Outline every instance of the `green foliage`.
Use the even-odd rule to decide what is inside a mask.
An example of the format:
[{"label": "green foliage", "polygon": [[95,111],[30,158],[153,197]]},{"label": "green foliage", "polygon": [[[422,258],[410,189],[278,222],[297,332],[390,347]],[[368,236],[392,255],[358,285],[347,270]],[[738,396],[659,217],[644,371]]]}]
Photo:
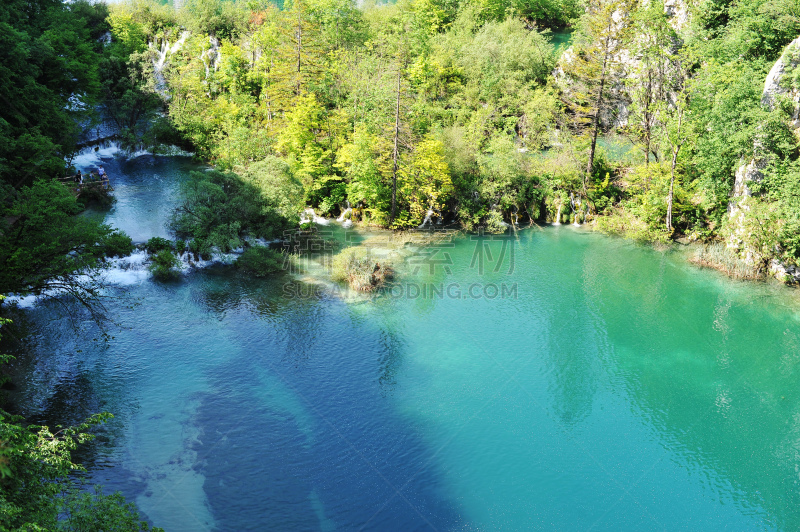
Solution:
[{"label": "green foliage", "polygon": [[229,1],[207,0],[187,0],[181,11],[183,24],[193,32],[201,34],[206,34],[227,39],[235,38],[245,33],[250,15],[245,3]]},{"label": "green foliage", "polygon": [[267,156],[266,158],[243,168],[236,168],[243,180],[253,185],[260,193],[266,201],[273,205],[277,213],[289,220],[293,220],[303,208],[303,189],[300,182],[293,173],[289,164],[276,156]]},{"label": "green foliage", "polygon": [[284,253],[262,246],[248,247],[236,261],[236,266],[244,272],[255,277],[266,277],[286,269],[286,263],[288,256]]},{"label": "green foliage", "polygon": [[163,249],[151,256],[151,263],[148,268],[155,279],[162,281],[168,281],[177,279],[179,275],[178,269],[180,262],[174,253],[171,249]]},{"label": "green foliage", "polygon": [[70,492],[61,502],[59,510],[60,520],[57,526],[57,530],[67,532],[98,531],[123,531],[164,532],[158,527],[150,527],[146,522],[142,521],[133,503],[126,503],[124,498],[119,492],[109,495],[103,494],[100,487],[96,486],[94,492]]},{"label": "green foliage", "polygon": [[15,200],[9,205],[0,205],[0,293],[39,294],[48,290],[60,290],[89,305],[97,300],[99,287],[92,274],[88,279],[83,275],[95,273],[103,266],[101,260],[110,254],[118,254],[124,237],[107,226],[91,219],[77,215],[82,209],[67,188],[55,181],[37,181],[31,186],[20,189]]},{"label": "green foliage", "polygon": [[181,238],[189,237],[200,241],[200,249],[215,247],[223,251],[241,247],[246,236],[271,239],[280,235],[298,221],[297,213],[284,215],[279,211],[293,201],[283,197],[281,186],[291,190],[292,186],[285,174],[274,175],[267,172],[251,173],[250,178],[262,176],[261,183],[280,184],[278,188],[259,189],[257,178],[251,181],[236,174],[217,171],[193,172],[183,186],[183,202],[175,211],[172,221],[172,226]]},{"label": "green foliage", "polygon": [[161,251],[166,250],[172,251],[174,248],[172,241],[169,240],[162,237],[151,237],[145,244],[145,248],[150,254],[155,254]]},{"label": "green foliage", "polygon": [[135,247],[130,237],[122,231],[116,231],[107,236],[104,242],[105,246],[105,255],[109,257],[124,257],[129,255],[134,251]]},{"label": "green foliage", "polygon": [[65,170],[64,157],[73,153],[80,130],[77,123],[90,119],[92,114],[91,107],[99,92],[98,66],[100,58],[100,45],[95,40],[104,30],[101,16],[106,7],[80,2],[70,4],[45,0],[8,0],[0,5],[0,46],[4,51],[0,60],[0,95],[3,103],[0,107],[0,182],[30,185],[37,178],[61,177]]}]

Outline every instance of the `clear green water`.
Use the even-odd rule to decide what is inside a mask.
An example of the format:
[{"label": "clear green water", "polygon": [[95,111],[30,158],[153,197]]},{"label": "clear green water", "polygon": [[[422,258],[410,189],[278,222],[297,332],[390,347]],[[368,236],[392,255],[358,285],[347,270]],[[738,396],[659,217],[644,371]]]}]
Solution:
[{"label": "clear green water", "polygon": [[[104,408],[117,416],[84,455],[93,479],[125,492],[152,521],[170,530],[352,530],[502,530],[800,529],[799,306],[791,292],[762,285],[735,283],[688,265],[680,254],[658,252],[568,226],[523,231],[511,241],[464,237],[434,256],[406,265],[392,295],[353,302],[315,292],[288,276],[254,282],[223,266],[202,270],[168,286],[141,279],[116,290],[139,304],[111,306],[122,327],[107,346],[79,339],[42,304],[28,312],[34,342],[17,366],[20,388],[14,398],[22,410],[41,421],[64,422]],[[160,175],[181,179],[183,161],[142,159],[128,164],[159,165]],[[429,284],[445,287],[445,296],[430,296]],[[503,283],[510,294],[489,298]],[[172,204],[167,200],[150,206],[160,212]],[[426,297],[411,295],[424,284]]]},{"label": "clear green water", "polygon": [[550,40],[552,44],[556,47],[559,53],[563,51],[570,46],[572,39],[573,35],[573,31],[565,29],[558,31],[552,31],[550,34]]}]

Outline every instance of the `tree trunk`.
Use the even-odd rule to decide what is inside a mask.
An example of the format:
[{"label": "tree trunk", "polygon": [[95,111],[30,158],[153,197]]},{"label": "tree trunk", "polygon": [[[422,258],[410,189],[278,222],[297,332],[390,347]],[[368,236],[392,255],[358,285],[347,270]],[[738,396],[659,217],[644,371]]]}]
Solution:
[{"label": "tree trunk", "polygon": [[610,38],[606,37],[603,63],[600,80],[600,86],[599,88],[593,121],[592,136],[589,158],[587,165],[586,175],[583,181],[583,190],[585,196],[587,192],[586,182],[593,172],[597,138],[599,130],[600,113],[603,105],[604,88],[607,74],[607,68],[609,56]]},{"label": "tree trunk", "polygon": [[672,152],[671,173],[670,186],[668,196],[667,207],[666,226],[669,231],[673,231],[672,220],[674,190],[675,172],[678,154],[682,146],[683,142],[680,136],[681,135],[683,111],[682,108],[679,112],[678,121],[677,136],[674,144],[672,144]]},{"label": "tree trunk", "polygon": [[297,80],[295,90],[297,96],[301,95],[300,94],[301,78],[301,61],[302,39],[302,31],[300,14],[298,11],[298,21],[296,33],[297,39],[297,49],[296,66]]},{"label": "tree trunk", "polygon": [[399,148],[398,144],[399,138],[400,98],[401,72],[398,64],[396,92],[396,108],[394,133],[393,156],[392,194],[391,216],[390,221],[394,222],[396,215],[396,199],[397,177],[399,153]]},{"label": "tree trunk", "polygon": [[671,174],[670,185],[667,204],[666,226],[668,231],[673,231],[672,220],[673,202],[674,192],[675,170],[678,152],[679,148],[672,149],[673,153],[671,168]]}]

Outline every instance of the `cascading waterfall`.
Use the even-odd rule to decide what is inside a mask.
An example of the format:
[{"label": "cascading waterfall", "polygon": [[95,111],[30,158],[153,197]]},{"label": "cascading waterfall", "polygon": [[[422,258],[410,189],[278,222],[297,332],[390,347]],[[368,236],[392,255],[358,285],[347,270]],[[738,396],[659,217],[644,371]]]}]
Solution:
[{"label": "cascading waterfall", "polygon": [[311,223],[312,222],[321,225],[329,225],[330,221],[320,216],[316,215],[314,209],[309,207],[310,208],[305,209],[301,215],[300,220],[301,224]]},{"label": "cascading waterfall", "polygon": [[336,221],[342,224],[342,227],[347,228],[352,226],[352,219],[351,221],[352,213],[352,208],[350,202],[346,201],[347,206],[343,211]]},{"label": "cascading waterfall", "polygon": [[[160,47],[156,52],[156,56],[152,59],[154,76],[156,83],[156,91],[163,97],[169,97],[166,81],[163,76],[163,69],[168,56],[176,53],[183,45],[190,33],[188,31],[184,31],[176,42],[172,46],[167,39],[163,40]],[[155,50],[156,44],[150,42],[150,48]]]},{"label": "cascading waterfall", "polygon": [[580,214],[579,207],[580,209],[581,204],[580,200],[576,200],[573,193],[570,193],[570,204],[574,217],[574,221],[572,225],[576,226],[580,226],[579,218]]},{"label": "cascading waterfall", "polygon": [[553,221],[553,225],[561,225],[561,214],[562,206],[560,203],[558,206],[556,217],[554,223]]},{"label": "cascading waterfall", "polygon": [[431,223],[431,218],[434,214],[434,210],[429,208],[424,219],[422,223],[418,228],[424,228],[426,225]]}]

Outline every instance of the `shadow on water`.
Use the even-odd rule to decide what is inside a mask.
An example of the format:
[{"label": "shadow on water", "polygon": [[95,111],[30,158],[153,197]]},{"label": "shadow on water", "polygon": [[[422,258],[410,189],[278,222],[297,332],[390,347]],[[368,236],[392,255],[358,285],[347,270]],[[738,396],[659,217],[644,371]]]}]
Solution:
[{"label": "shadow on water", "polygon": [[[220,281],[212,292],[196,296],[212,313],[223,313],[240,355],[215,369],[210,392],[198,394],[199,406],[193,421],[200,428],[197,469],[205,476],[204,488],[220,530],[258,530],[266,525],[280,529],[356,529],[362,526],[372,529],[452,529],[460,523],[459,512],[437,492],[439,481],[428,450],[412,429],[396,416],[384,395],[401,356],[403,341],[394,330],[375,329],[351,314],[347,306],[334,299],[284,299],[280,287],[286,279],[259,282],[234,276]],[[241,297],[243,283],[248,286],[249,295]],[[223,294],[232,294],[226,302]]]}]

